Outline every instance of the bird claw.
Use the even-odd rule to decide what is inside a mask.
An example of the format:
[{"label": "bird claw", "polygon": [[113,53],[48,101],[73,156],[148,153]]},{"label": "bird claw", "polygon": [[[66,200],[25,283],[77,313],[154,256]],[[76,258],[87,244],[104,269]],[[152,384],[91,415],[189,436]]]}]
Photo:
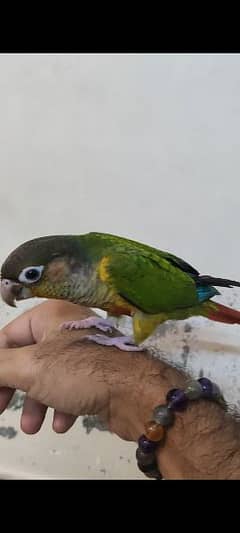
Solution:
[{"label": "bird claw", "polygon": [[112,331],[112,323],[108,320],[98,317],[88,317],[88,318],[80,320],[64,322],[60,327],[61,331],[66,330],[73,330],[86,329],[94,327],[106,333],[108,332],[111,333]]},{"label": "bird claw", "polygon": [[82,338],[88,340],[89,340],[101,345],[117,347],[119,349],[123,351],[143,351],[143,348],[140,347],[136,345],[131,337],[119,336],[121,337],[109,337],[105,335],[98,334],[94,335],[88,335]]}]

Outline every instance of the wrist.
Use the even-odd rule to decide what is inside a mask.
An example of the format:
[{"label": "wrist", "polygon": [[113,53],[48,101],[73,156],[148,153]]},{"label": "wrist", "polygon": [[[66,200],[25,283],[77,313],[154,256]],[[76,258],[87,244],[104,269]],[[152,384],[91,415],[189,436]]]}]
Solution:
[{"label": "wrist", "polygon": [[239,427],[233,417],[216,403],[203,399],[190,403],[187,409],[182,413],[177,413],[174,424],[167,433],[165,445],[157,450],[157,460],[159,468],[166,479],[240,479]]},{"label": "wrist", "polygon": [[183,387],[186,383],[188,377],[180,371],[146,354],[137,355],[132,353],[122,355],[118,371],[112,381],[110,389],[111,404],[109,422],[110,430],[117,433],[124,439],[137,442],[138,438],[145,430],[145,425],[147,421],[151,419],[153,410],[156,406],[165,402],[166,395],[169,389],[175,387]]},{"label": "wrist", "polygon": [[[156,451],[156,458],[159,469],[165,479],[239,479],[240,473],[239,430],[233,418],[227,413],[214,401],[200,399],[196,401],[190,401],[186,409],[182,412],[176,412],[173,425],[166,429],[164,442],[159,444]],[[124,439],[137,442],[140,436],[145,434],[147,423],[152,419],[153,411],[157,405],[166,405],[166,395],[170,389],[177,388],[184,389],[188,380],[188,376],[163,362],[144,355],[127,354],[131,359],[118,381],[114,384],[112,396],[110,421],[111,429]],[[124,363],[122,358],[122,368]]]}]

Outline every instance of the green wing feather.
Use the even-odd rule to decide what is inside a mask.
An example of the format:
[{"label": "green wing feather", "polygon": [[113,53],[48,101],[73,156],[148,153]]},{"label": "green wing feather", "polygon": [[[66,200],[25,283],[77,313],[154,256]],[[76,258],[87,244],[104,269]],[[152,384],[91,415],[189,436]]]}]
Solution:
[{"label": "green wing feather", "polygon": [[172,265],[167,259],[149,254],[128,250],[124,252],[117,249],[109,258],[108,270],[111,282],[117,292],[124,298],[139,309],[146,313],[156,314],[162,312],[168,312],[177,309],[181,309],[196,305],[198,302],[196,287],[193,278],[180,269]]},{"label": "green wing feather", "polygon": [[104,233],[92,232],[80,237],[82,238],[84,237],[93,250],[98,256],[98,251],[102,252],[103,248],[107,249],[110,248],[114,249],[120,246],[123,251],[128,249],[137,251],[137,252],[149,255],[150,253],[157,257],[164,258],[172,264],[187,273],[193,276],[198,276],[199,272],[193,267],[182,259],[168,252],[160,250],[145,244],[129,239],[122,237]]},{"label": "green wing feather", "polygon": [[194,278],[198,276],[198,272],[190,265],[181,259],[167,252],[162,251],[141,243],[128,239],[109,234],[99,233],[91,233],[84,236],[92,259],[98,260],[105,255],[109,258],[108,268],[109,276],[109,282],[112,286],[123,298],[143,312],[153,314],[163,312],[173,311],[177,309],[183,309],[198,304],[198,300]]}]

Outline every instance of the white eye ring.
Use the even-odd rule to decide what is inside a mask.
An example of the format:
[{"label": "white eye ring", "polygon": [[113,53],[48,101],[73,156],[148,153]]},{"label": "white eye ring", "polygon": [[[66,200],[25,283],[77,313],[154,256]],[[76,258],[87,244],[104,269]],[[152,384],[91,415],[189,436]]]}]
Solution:
[{"label": "white eye ring", "polygon": [[38,282],[41,277],[44,267],[45,266],[42,265],[38,266],[30,266],[23,269],[18,278],[19,281],[26,284],[32,284]]}]

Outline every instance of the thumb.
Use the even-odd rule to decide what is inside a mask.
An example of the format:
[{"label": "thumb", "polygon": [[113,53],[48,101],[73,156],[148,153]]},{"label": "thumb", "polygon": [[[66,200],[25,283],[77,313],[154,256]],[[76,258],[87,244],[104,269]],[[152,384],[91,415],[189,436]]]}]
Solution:
[{"label": "thumb", "polygon": [[23,347],[6,349],[0,349],[0,386],[23,390],[21,391],[26,392],[30,389],[34,380],[34,368],[35,368],[33,355],[36,348],[35,344]]}]

